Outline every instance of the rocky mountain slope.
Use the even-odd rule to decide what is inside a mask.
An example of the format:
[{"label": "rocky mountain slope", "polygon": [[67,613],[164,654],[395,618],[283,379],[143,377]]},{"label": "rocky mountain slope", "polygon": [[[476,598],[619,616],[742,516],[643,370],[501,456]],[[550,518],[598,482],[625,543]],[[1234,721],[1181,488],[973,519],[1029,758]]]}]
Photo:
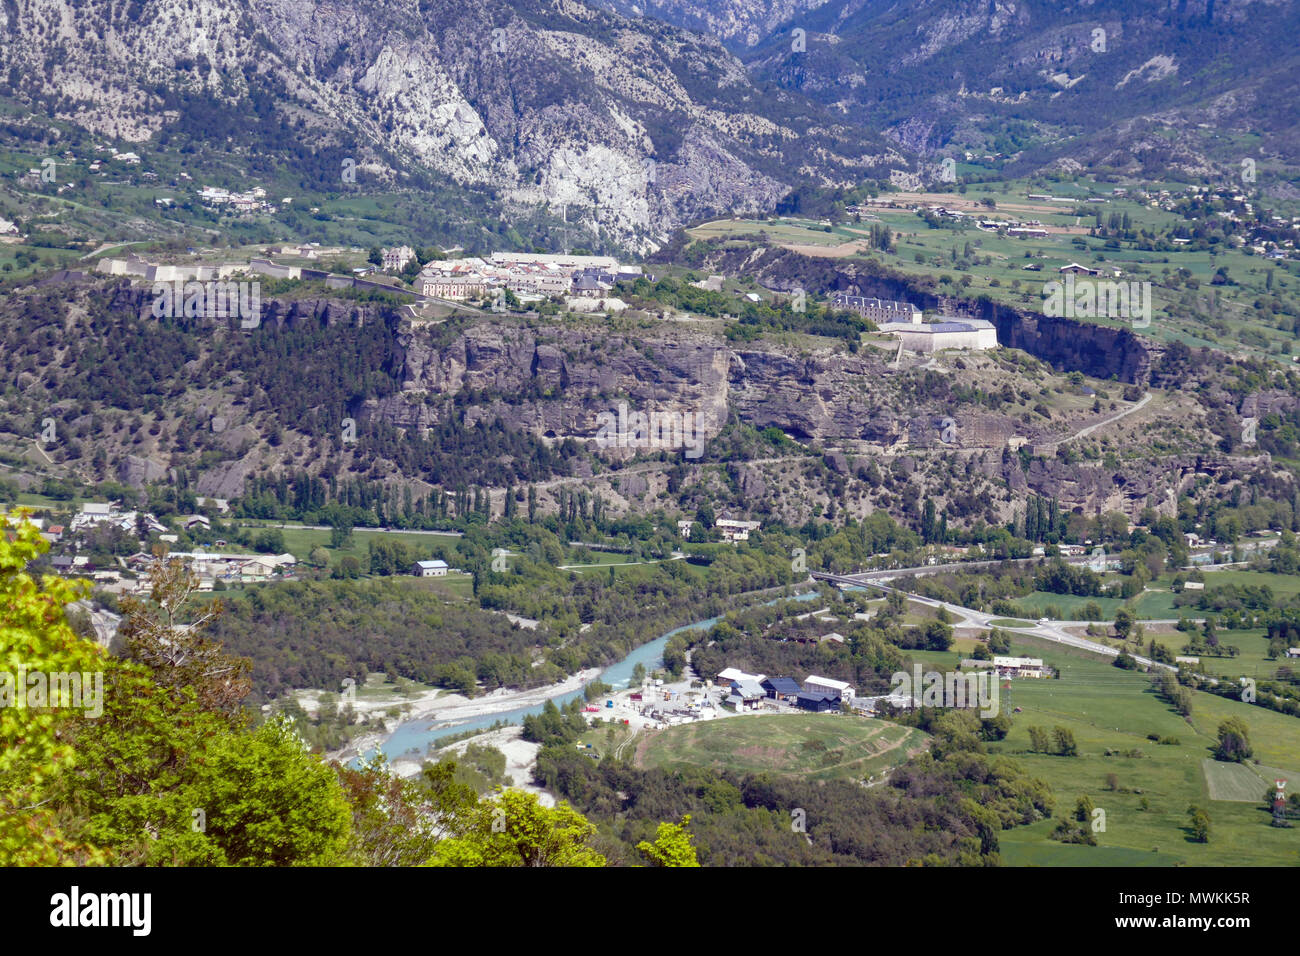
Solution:
[{"label": "rocky mountain slope", "polygon": [[721,39],[734,50],[752,47],[765,39],[781,26],[798,16],[824,4],[828,0],[772,0],[756,4],[750,0],[596,0],[595,4],[631,16],[646,16]]},{"label": "rocky mountain slope", "polygon": [[[507,316],[433,324],[403,322],[389,306],[311,298],[269,300],[261,327],[248,333],[207,322],[152,319],[147,289],[100,284],[23,293],[0,308],[0,381],[10,385],[0,409],[0,461],[29,488],[38,475],[133,484],[160,481],[225,498],[248,493],[250,478],[282,483],[297,474],[381,484],[391,491],[491,487],[499,507],[506,488],[535,483],[547,496],[563,485],[602,493],[614,513],[652,511],[674,494],[688,494],[801,523],[821,507],[865,516],[876,508],[907,516],[927,494],[945,502],[953,519],[1002,521],[1017,495],[1031,489],[1073,507],[1138,513],[1145,505],[1164,506],[1199,474],[1230,482],[1245,469],[1270,466],[1219,454],[1196,396],[1171,388],[1139,407],[1121,384],[1093,379],[1093,389],[1017,351],[896,359],[892,350],[780,340],[728,343],[723,321],[653,319],[649,315],[548,324]],[[600,447],[600,414],[629,410],[697,416],[707,447],[701,457],[687,457],[682,449]],[[1084,432],[1128,408],[1122,423]],[[37,440],[51,426],[52,441]]]},{"label": "rocky mountain slope", "polygon": [[185,149],[187,142],[215,146],[235,172],[263,153],[277,154],[309,184],[332,189],[396,187],[420,172],[476,190],[508,219],[543,207],[643,248],[662,238],[670,227],[710,210],[751,211],[768,208],[796,181],[845,182],[905,160],[896,148],[786,91],[762,89],[720,42],[648,19],[631,20],[569,0],[490,0],[468,4],[439,0],[373,0],[304,4],[298,0],[132,0],[9,0],[0,6],[0,93],[18,107],[87,129],[119,144]]},{"label": "rocky mountain slope", "polygon": [[1068,170],[1085,167],[1157,174],[1169,168],[1194,175],[1213,170],[1239,175],[1241,160],[1252,159],[1262,179],[1266,170],[1300,167],[1300,116],[1296,104],[1300,7],[1285,0],[1173,0],[1157,3],[1132,0],[924,0],[834,0],[796,17],[791,25],[807,31],[802,51],[787,31],[769,38],[746,57],[753,74],[813,96],[862,124],[889,131],[905,147],[962,159],[968,150],[976,160],[986,154],[1011,160],[1014,172],[1055,164]]}]

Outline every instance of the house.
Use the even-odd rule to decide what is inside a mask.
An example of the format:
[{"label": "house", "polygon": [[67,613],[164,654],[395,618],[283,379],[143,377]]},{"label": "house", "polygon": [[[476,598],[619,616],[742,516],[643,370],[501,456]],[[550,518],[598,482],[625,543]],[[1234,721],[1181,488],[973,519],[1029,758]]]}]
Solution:
[{"label": "house", "polygon": [[60,555],[51,559],[51,565],[54,571],[58,573],[67,573],[72,570],[74,561],[73,557]]},{"label": "house", "polygon": [[816,713],[834,712],[839,710],[840,698],[828,692],[812,691],[800,691],[796,698],[796,705],[801,709]]},{"label": "house", "polygon": [[780,701],[792,701],[797,698],[800,692],[800,687],[796,681],[788,677],[771,677],[763,680],[760,685],[765,691],[768,698]]},{"label": "house", "polygon": [[446,576],[448,572],[448,566],[446,562],[442,560],[424,560],[415,562],[412,567],[411,572],[414,576],[421,577],[437,577]]},{"label": "house", "polygon": [[686,519],[677,521],[678,535],[685,539],[689,539],[694,522],[695,521]]},{"label": "house", "polygon": [[412,248],[405,246],[390,248],[381,249],[382,265],[385,271],[400,271],[415,258],[415,253]]},{"label": "house", "polygon": [[1285,655],[1289,658],[1300,658],[1300,647],[1288,647]]},{"label": "house", "polygon": [[184,526],[187,531],[192,530],[197,527],[206,530],[211,530],[211,521],[206,516],[194,514],[187,517],[184,522]]},{"label": "house", "polygon": [[846,644],[846,638],[837,632],[830,632],[830,633],[823,635],[818,638],[818,643],[834,642],[840,644]]},{"label": "house", "polygon": [[1043,674],[1043,659],[1020,657],[993,656],[993,665],[997,672],[999,677],[1013,678],[1017,677],[1030,678],[1041,678]]},{"label": "house", "polygon": [[52,525],[41,533],[42,538],[51,543],[57,543],[61,541],[65,530],[63,525]]},{"label": "house", "polygon": [[854,688],[846,682],[810,675],[804,679],[802,686],[804,691],[811,693],[825,693],[832,694],[837,698],[843,698],[851,701],[855,695]]},{"label": "house", "polygon": [[1175,656],[1175,664],[1187,664],[1195,666],[1200,665],[1200,658],[1195,656]]},{"label": "house", "polygon": [[1184,590],[1205,590],[1205,583],[1201,581],[1188,581],[1183,584]]},{"label": "house", "polygon": [[727,519],[720,519],[715,522],[715,526],[719,531],[723,540],[732,543],[748,540],[750,532],[757,530],[761,527],[761,522],[742,521]]}]

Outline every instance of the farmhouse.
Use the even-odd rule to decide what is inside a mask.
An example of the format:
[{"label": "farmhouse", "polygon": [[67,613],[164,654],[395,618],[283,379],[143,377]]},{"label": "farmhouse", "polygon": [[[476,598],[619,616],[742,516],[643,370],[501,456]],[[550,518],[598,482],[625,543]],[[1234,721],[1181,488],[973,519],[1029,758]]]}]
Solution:
[{"label": "farmhouse", "polygon": [[994,656],[993,658],[993,665],[997,672],[999,677],[1014,678],[1018,677],[1027,678],[1043,678],[1043,659],[1021,657]]},{"label": "farmhouse", "polygon": [[1058,272],[1061,274],[1067,274],[1097,276],[1100,275],[1100,271],[1095,269],[1090,268],[1077,263],[1071,263],[1059,268]]},{"label": "farmhouse", "polygon": [[446,562],[442,560],[423,560],[415,562],[412,566],[411,572],[414,576],[421,577],[437,577],[446,576],[448,572],[448,566]]}]

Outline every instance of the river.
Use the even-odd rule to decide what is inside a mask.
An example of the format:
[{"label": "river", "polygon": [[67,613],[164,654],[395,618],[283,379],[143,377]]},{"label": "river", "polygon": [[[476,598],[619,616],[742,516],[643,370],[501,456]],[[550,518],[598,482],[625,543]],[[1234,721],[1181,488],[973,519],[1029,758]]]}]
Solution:
[{"label": "river", "polygon": [[[403,723],[379,747],[390,760],[424,754],[430,745],[445,737],[456,735],[472,730],[484,730],[496,723],[520,724],[525,716],[540,714],[545,706],[544,702],[487,714],[458,722],[427,718]],[[602,671],[596,679],[619,690],[628,688],[637,663],[643,664],[649,674],[663,666],[662,654],[668,640],[673,636],[687,630],[712,628],[721,617],[712,617],[675,628],[636,648],[621,660]],[[547,698],[559,708],[583,696],[583,688]],[[789,599],[805,601],[823,597],[817,590],[763,603],[770,604]],[[373,749],[366,754],[367,759],[375,754]]]}]

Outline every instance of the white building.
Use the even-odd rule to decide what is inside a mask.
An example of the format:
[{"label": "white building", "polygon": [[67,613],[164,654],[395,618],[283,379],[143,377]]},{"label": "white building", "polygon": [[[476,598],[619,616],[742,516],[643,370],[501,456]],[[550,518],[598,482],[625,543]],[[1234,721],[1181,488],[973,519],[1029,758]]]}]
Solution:
[{"label": "white building", "polygon": [[399,246],[401,247],[385,248],[381,250],[382,262],[383,269],[387,271],[400,271],[416,257],[413,249],[407,246]]},{"label": "white building", "polygon": [[448,566],[446,562],[442,560],[425,560],[415,562],[412,567],[412,575],[419,577],[439,577],[446,576],[448,572]]},{"label": "white building", "polygon": [[996,329],[989,321],[977,319],[944,317],[934,322],[924,323],[919,321],[901,322],[888,322],[878,326],[880,331],[900,338],[904,349],[920,353],[930,353],[945,349],[986,350],[998,347]]},{"label": "white building", "polygon": [[854,700],[855,692],[854,688],[846,682],[810,675],[802,683],[803,690],[812,693],[830,693],[838,696],[842,699],[848,701]]},{"label": "white building", "polygon": [[736,668],[729,667],[718,673],[715,683],[721,686],[729,686],[731,683],[739,681],[748,681],[759,685],[766,676],[765,674],[749,674]]}]

